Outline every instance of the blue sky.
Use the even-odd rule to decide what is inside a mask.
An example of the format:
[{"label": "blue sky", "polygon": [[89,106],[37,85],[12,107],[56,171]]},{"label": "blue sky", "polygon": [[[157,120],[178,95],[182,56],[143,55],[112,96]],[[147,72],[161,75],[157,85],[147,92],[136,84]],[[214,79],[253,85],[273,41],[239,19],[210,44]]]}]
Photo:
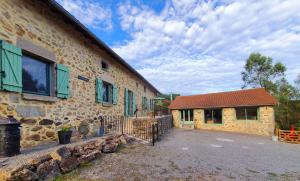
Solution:
[{"label": "blue sky", "polygon": [[242,83],[240,74],[247,58],[251,52],[259,52],[265,55],[273,57],[274,62],[280,61],[287,66],[287,77],[291,84],[300,72],[300,1],[270,0],[213,0],[134,0],[130,1],[110,0],[56,0],[72,14],[137,70],[156,87],[162,92],[168,93],[173,92],[183,94],[192,94],[233,90],[241,88]]}]

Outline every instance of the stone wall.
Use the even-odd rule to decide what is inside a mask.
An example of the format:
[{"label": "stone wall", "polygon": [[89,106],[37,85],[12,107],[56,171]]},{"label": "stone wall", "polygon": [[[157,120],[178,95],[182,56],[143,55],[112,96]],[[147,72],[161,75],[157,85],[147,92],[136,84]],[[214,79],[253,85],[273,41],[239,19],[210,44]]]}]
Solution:
[{"label": "stone wall", "polygon": [[[215,130],[224,131],[238,132],[243,133],[261,135],[267,135],[269,136],[273,134],[275,121],[274,115],[274,111],[273,107],[268,106],[264,106],[259,108],[259,119],[254,121],[251,120],[245,121],[236,120],[236,116],[235,109],[233,108],[223,108],[222,111],[222,116],[223,124],[205,124],[204,117],[204,109],[194,109],[194,123],[195,129]],[[181,113],[177,110],[173,110],[172,113],[174,112],[173,116],[174,124],[180,122],[179,118],[181,118],[176,114],[180,114]]]},{"label": "stone wall", "polygon": [[176,128],[180,128],[181,127],[181,123],[180,118],[181,120],[180,115],[180,111],[178,110],[172,110],[173,122],[174,127]]},{"label": "stone wall", "polygon": [[[49,10],[49,7],[37,0],[30,1],[16,0],[2,0],[0,3],[0,39],[16,45],[18,39],[26,40],[35,45],[55,54],[56,59],[56,63],[64,64],[70,68],[70,83],[71,97],[65,100],[59,99],[55,102],[39,101],[25,99],[24,95],[20,94],[0,91],[0,116],[5,117],[12,115],[22,122],[22,139],[21,143],[22,147],[28,147],[51,141],[57,141],[57,136],[56,131],[60,129],[63,125],[69,124],[76,129],[82,121],[88,121],[91,130],[96,130],[99,123],[99,115],[123,115],[124,109],[124,89],[126,88],[135,92],[138,109],[142,111],[142,95],[150,99],[155,97],[156,92],[152,89],[143,81],[102,50],[95,46],[71,25],[60,16],[54,12]],[[118,104],[113,106],[106,106],[95,102],[95,79],[98,78],[107,77],[115,83],[119,88],[119,97]],[[101,70],[101,60],[104,59],[109,65],[108,71]],[[88,78],[88,82],[78,79],[78,75]],[[144,92],[144,86],[146,86],[146,92]],[[142,116],[140,112],[138,116]],[[94,132],[89,133],[94,135]]]},{"label": "stone wall", "polygon": [[57,176],[70,172],[78,167],[83,166],[95,159],[100,158],[102,154],[111,153],[117,152],[120,145],[124,145],[135,142],[135,139],[126,135],[110,135],[104,138],[94,138],[90,140],[86,141],[77,142],[66,146],[58,146],[34,152],[28,153],[25,155],[21,155],[3,160],[0,166],[0,181],[22,181],[33,180],[31,181],[40,180],[56,180]]}]

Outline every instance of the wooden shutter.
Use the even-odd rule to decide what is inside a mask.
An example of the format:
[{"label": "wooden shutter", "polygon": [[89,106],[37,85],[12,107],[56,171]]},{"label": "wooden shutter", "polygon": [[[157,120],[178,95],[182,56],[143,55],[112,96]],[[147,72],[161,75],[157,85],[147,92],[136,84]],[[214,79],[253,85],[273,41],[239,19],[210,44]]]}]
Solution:
[{"label": "wooden shutter", "polygon": [[145,105],[145,100],[143,96],[142,98],[142,108],[144,111],[145,107],[144,108]]},{"label": "wooden shutter", "polygon": [[113,103],[115,106],[118,102],[118,93],[119,91],[117,86],[115,85],[113,85]]},{"label": "wooden shutter", "polygon": [[57,91],[57,97],[65,99],[69,97],[69,68],[66,66],[61,64],[57,64],[57,88],[56,93]]},{"label": "wooden shutter", "polygon": [[129,111],[128,106],[129,108],[129,102],[128,97],[129,99],[128,92],[128,91],[125,87],[124,98],[124,115],[127,116],[129,115]]},{"label": "wooden shutter", "polygon": [[3,90],[11,91],[16,92],[22,92],[22,50],[19,48],[15,46],[4,41],[0,41],[0,50],[1,48],[0,56],[1,54],[0,63],[0,71],[1,69],[0,76],[0,89]]},{"label": "wooden shutter", "polygon": [[135,94],[133,94],[132,101],[132,109],[133,107],[132,111],[133,109],[133,115],[136,110],[137,109],[136,104],[136,98]]},{"label": "wooden shutter", "polygon": [[96,102],[99,103],[103,102],[103,81],[101,79],[97,78],[96,79]]}]

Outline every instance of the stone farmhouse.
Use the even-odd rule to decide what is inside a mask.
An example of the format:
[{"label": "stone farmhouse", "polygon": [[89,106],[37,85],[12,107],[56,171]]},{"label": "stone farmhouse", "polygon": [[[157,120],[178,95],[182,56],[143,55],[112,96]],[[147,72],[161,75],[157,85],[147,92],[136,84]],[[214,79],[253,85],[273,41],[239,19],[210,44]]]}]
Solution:
[{"label": "stone farmhouse", "polygon": [[0,117],[13,117],[22,122],[21,147],[29,147],[57,140],[56,131],[64,125],[68,124],[75,127],[83,121],[87,121],[91,130],[96,130],[100,115],[118,115],[133,116],[137,108],[137,116],[146,116],[153,108],[153,99],[159,94],[158,90],[110,48],[100,40],[83,25],[53,0],[33,0],[29,1],[19,0],[1,0],[0,13],[0,67],[1,71],[0,78]]},{"label": "stone farmhouse", "polygon": [[228,131],[262,135],[272,135],[274,130],[275,120],[274,111],[273,107],[277,104],[277,100],[262,88],[257,89],[241,90],[237,91],[216,93],[187,96],[179,96],[173,101],[169,107],[172,111],[173,119],[173,123],[175,127],[184,128],[190,128],[210,130]]}]

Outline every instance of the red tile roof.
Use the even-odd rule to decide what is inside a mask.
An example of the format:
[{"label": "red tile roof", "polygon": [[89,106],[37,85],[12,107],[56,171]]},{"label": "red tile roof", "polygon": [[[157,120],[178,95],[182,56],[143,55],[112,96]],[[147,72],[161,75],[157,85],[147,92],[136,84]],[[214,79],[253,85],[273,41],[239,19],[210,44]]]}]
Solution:
[{"label": "red tile roof", "polygon": [[228,107],[249,106],[253,106],[272,105],[272,106],[277,104],[277,100],[272,96],[263,88],[257,88],[255,89],[241,90],[235,91],[215,93],[204,94],[187,96],[177,96],[175,100],[171,104],[169,107],[171,109],[182,109],[203,108],[215,108]]}]

